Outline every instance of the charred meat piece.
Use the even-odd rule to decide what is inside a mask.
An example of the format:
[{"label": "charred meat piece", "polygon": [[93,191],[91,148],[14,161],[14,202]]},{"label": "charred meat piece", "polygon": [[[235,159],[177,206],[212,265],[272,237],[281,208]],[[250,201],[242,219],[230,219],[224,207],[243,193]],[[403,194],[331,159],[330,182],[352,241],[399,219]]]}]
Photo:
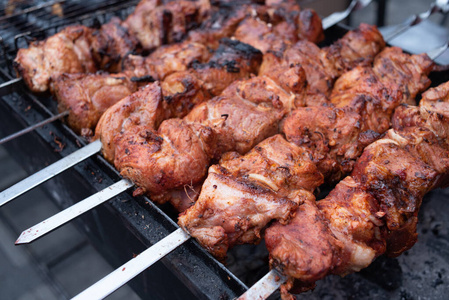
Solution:
[{"label": "charred meat piece", "polygon": [[[133,194],[149,193],[156,195],[162,194],[168,190],[182,186],[189,183],[195,184],[205,176],[210,159],[213,155],[215,135],[210,128],[199,124],[189,124],[179,119],[170,119],[163,122],[157,131],[147,126],[135,126],[114,138],[115,150],[115,166],[125,178],[129,178],[139,187]],[[164,199],[159,196],[154,199]]]},{"label": "charred meat piece", "polygon": [[56,34],[43,41],[35,42],[30,44],[29,48],[23,48],[19,50],[15,59],[14,63],[18,76],[22,77],[29,88],[34,92],[46,92],[50,87],[51,80],[63,73],[83,73],[88,72],[92,73],[97,70],[94,58],[91,52],[91,29],[80,25],[67,27]]},{"label": "charred meat piece", "polygon": [[414,55],[405,54],[399,47],[389,47],[380,53],[376,58],[374,62],[373,70],[379,79],[386,84],[389,82],[394,82],[398,84],[403,96],[402,103],[406,103],[412,105],[416,105],[416,95],[429,87],[431,82],[428,76],[433,69],[434,63],[426,54]]},{"label": "charred meat piece", "polygon": [[[313,189],[322,183],[322,177],[308,157],[307,152],[303,149],[287,142],[279,134],[261,143],[246,155],[229,154],[223,158],[220,164],[210,167],[208,176],[203,185],[198,201],[180,216],[179,224],[198,240],[207,249],[222,261],[226,256],[227,249],[237,244],[258,242],[261,237],[261,232],[271,220],[277,219],[285,224],[292,216],[291,212],[308,198],[313,196],[307,189]],[[303,174],[307,174],[308,179],[294,180],[301,178]],[[274,149],[282,149],[281,153]]]},{"label": "charred meat piece", "polygon": [[101,116],[109,107],[137,90],[137,85],[129,80],[127,76],[123,74],[118,74],[112,75],[104,73],[90,74],[66,74],[64,73],[53,82],[54,94],[58,102],[58,108],[60,112],[69,110],[69,115],[67,119],[69,125],[76,133],[90,136],[97,123]]},{"label": "charred meat piece", "polygon": [[208,61],[213,54],[202,44],[190,42],[177,43],[177,44],[162,46],[146,57],[135,55],[128,56],[123,62],[124,72],[137,81],[158,80],[162,80],[172,73],[188,70],[193,62],[198,62],[203,63]]},{"label": "charred meat piece", "polygon": [[113,18],[111,21],[101,26],[101,28],[92,32],[92,51],[96,61],[98,69],[113,72],[119,72],[121,68],[122,59],[129,55],[139,51],[139,42],[134,36],[129,33],[127,29],[123,27],[119,18]]},{"label": "charred meat piece", "polygon": [[163,5],[157,6],[157,1],[144,1],[147,3],[141,3],[131,15],[123,22],[123,26],[127,28],[140,42],[144,49],[153,49],[162,45],[180,42],[186,37],[189,30],[196,27],[202,22],[201,5],[196,2],[186,1],[175,1],[167,3]]},{"label": "charred meat piece", "polygon": [[162,121],[166,118],[166,111],[164,107],[161,88],[159,82],[155,82],[124,98],[109,108],[101,117],[97,125],[95,132],[95,138],[101,140],[102,144],[102,154],[108,161],[113,162],[115,158],[115,145],[114,141],[117,135],[127,131],[135,125],[146,126],[149,128],[157,128]]},{"label": "charred meat piece", "polygon": [[286,136],[287,140],[301,146],[309,149],[314,161],[327,180],[332,181],[339,180],[344,175],[352,171],[355,161],[361,154],[363,150],[366,146],[380,137],[380,134],[372,130],[368,130],[360,115],[352,107],[336,108],[322,106],[324,107],[313,107],[299,108],[293,111],[282,123],[282,131]]}]

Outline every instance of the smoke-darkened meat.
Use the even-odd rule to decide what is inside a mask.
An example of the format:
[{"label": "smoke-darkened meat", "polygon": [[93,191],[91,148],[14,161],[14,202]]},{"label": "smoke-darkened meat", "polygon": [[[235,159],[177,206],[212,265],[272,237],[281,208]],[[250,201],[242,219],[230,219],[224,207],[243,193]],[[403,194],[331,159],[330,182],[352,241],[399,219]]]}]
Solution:
[{"label": "smoke-darkened meat", "polygon": [[95,74],[70,74],[64,73],[55,80],[53,84],[54,88],[54,94],[58,102],[58,108],[60,112],[69,111],[69,115],[67,119],[68,124],[76,133],[90,136],[98,121],[101,116],[109,107],[137,90],[137,85],[129,80],[127,76],[123,74],[115,74],[115,75],[99,73]]},{"label": "smoke-darkened meat", "polygon": [[114,164],[122,176],[129,178],[139,187],[133,194],[149,193],[156,195],[163,193],[168,190],[181,186],[189,182],[197,182],[204,177],[210,159],[213,155],[215,135],[211,128],[200,124],[188,123],[180,119],[170,119],[163,122],[157,131],[147,126],[135,126],[117,136],[113,143],[116,143]]},{"label": "smoke-darkened meat", "polygon": [[124,72],[137,80],[162,80],[169,75],[175,72],[188,70],[193,62],[205,63],[209,60],[213,53],[205,46],[199,43],[187,42],[182,42],[171,45],[161,46],[149,55],[145,57],[137,55],[129,55],[123,62]]},{"label": "smoke-darkened meat", "polygon": [[123,24],[139,41],[145,49],[153,49],[162,45],[179,42],[186,37],[189,30],[200,25],[203,17],[201,2],[185,1],[177,1],[169,2],[163,5],[158,6],[156,1],[146,1],[141,7],[137,6],[135,12],[126,19]]},{"label": "smoke-darkened meat", "polygon": [[92,31],[92,45],[91,43],[92,52],[95,57],[98,69],[110,72],[120,72],[122,59],[129,55],[139,51],[139,42],[134,35],[131,35],[127,29],[123,27],[119,18],[113,18],[107,24],[102,25],[100,29]]}]

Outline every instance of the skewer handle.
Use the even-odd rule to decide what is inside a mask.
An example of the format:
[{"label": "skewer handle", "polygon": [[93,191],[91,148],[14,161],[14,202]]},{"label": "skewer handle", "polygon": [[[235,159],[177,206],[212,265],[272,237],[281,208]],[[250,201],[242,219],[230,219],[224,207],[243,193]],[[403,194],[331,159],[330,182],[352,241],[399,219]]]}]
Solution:
[{"label": "skewer handle", "polygon": [[286,281],[287,277],[279,273],[274,269],[269,272],[236,300],[251,300],[255,299],[260,300],[268,298],[275,291]]}]

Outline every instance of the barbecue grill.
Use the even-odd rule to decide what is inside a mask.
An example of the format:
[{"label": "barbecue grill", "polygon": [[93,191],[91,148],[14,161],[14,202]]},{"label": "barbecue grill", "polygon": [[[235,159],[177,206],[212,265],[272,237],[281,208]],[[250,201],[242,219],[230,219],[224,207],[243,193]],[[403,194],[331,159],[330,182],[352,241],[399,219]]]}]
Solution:
[{"label": "barbecue grill", "polygon": [[[447,190],[437,190],[427,195],[421,210],[418,244],[398,258],[380,257],[369,267],[361,272],[342,278],[332,276],[320,281],[316,290],[302,295],[308,299],[347,299],[351,298],[408,299],[427,298],[444,299],[449,290],[449,236],[447,220],[448,206],[445,200],[449,193]],[[194,241],[190,240],[133,280],[129,284],[141,298],[151,299],[232,299],[239,296],[268,271],[268,254],[263,245],[247,245],[237,247],[230,252],[227,266],[223,266]],[[176,213],[167,206],[158,207],[145,197],[132,197],[130,192],[126,192],[75,220],[77,225],[114,268],[151,246],[176,229]],[[83,3],[76,1],[41,2],[30,7],[21,8],[22,12],[0,18],[1,53],[0,66],[0,85],[13,79],[12,61],[18,48],[34,38],[40,39],[55,33],[66,24],[81,23],[88,26],[97,26],[108,21],[113,16],[125,17],[138,1],[111,0]],[[30,174],[75,151],[87,143],[62,122],[56,121],[5,144],[6,151]],[[53,201],[62,209],[118,181],[120,177],[115,169],[100,156],[96,155],[59,175],[44,184]],[[57,111],[55,102],[47,95],[36,95],[31,93],[20,83],[0,89],[0,117],[2,121],[0,128],[2,137],[54,115]],[[340,26],[329,29],[326,33],[328,43],[342,36],[348,29]],[[434,74],[433,85],[449,80],[449,72]],[[59,7],[65,12],[62,18],[58,13]],[[12,243],[15,241],[2,241],[2,243]]]}]

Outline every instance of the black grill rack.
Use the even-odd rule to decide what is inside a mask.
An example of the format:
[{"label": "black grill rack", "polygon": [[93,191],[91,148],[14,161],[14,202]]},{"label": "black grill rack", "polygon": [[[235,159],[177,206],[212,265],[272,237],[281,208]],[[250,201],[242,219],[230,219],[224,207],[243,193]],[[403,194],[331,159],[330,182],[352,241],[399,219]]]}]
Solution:
[{"label": "black grill rack", "polygon": [[[381,257],[370,267],[357,274],[353,274],[342,279],[331,276],[318,283],[317,289],[302,296],[306,299],[411,299],[425,298],[444,299],[449,291],[449,243],[447,190],[438,190],[428,195],[423,204],[419,226],[420,242],[402,256],[396,259]],[[129,283],[143,299],[232,299],[240,295],[252,284],[268,271],[267,254],[263,245],[237,247],[231,251],[227,268],[218,262],[194,241],[190,240]],[[111,201],[98,207],[74,221],[88,236],[93,245],[100,251],[113,267],[117,267],[178,228],[175,214],[167,207],[158,207],[145,197],[132,197],[130,193],[123,193]],[[0,43],[2,47],[0,61],[0,84],[15,78],[11,62],[18,47],[23,47],[25,42],[38,38],[44,38],[56,32],[62,27],[75,23],[93,26],[106,22],[113,16],[119,16],[123,19],[138,1],[65,1],[47,2],[40,8],[28,7],[0,22]],[[8,151],[30,174],[71,153],[87,143],[62,122],[54,122],[5,144]],[[119,180],[118,172],[98,154],[44,184],[46,190],[51,191],[52,198],[62,210]],[[49,95],[33,95],[22,85],[14,91],[0,98],[0,136],[5,136],[54,115],[57,111],[56,104]],[[326,32],[326,45],[342,36],[348,29],[341,27],[334,27]],[[48,21],[48,13],[54,3],[64,7],[64,17],[53,16]],[[449,79],[449,73],[435,74],[433,80],[436,84]],[[262,262],[254,266],[255,255]]]}]

